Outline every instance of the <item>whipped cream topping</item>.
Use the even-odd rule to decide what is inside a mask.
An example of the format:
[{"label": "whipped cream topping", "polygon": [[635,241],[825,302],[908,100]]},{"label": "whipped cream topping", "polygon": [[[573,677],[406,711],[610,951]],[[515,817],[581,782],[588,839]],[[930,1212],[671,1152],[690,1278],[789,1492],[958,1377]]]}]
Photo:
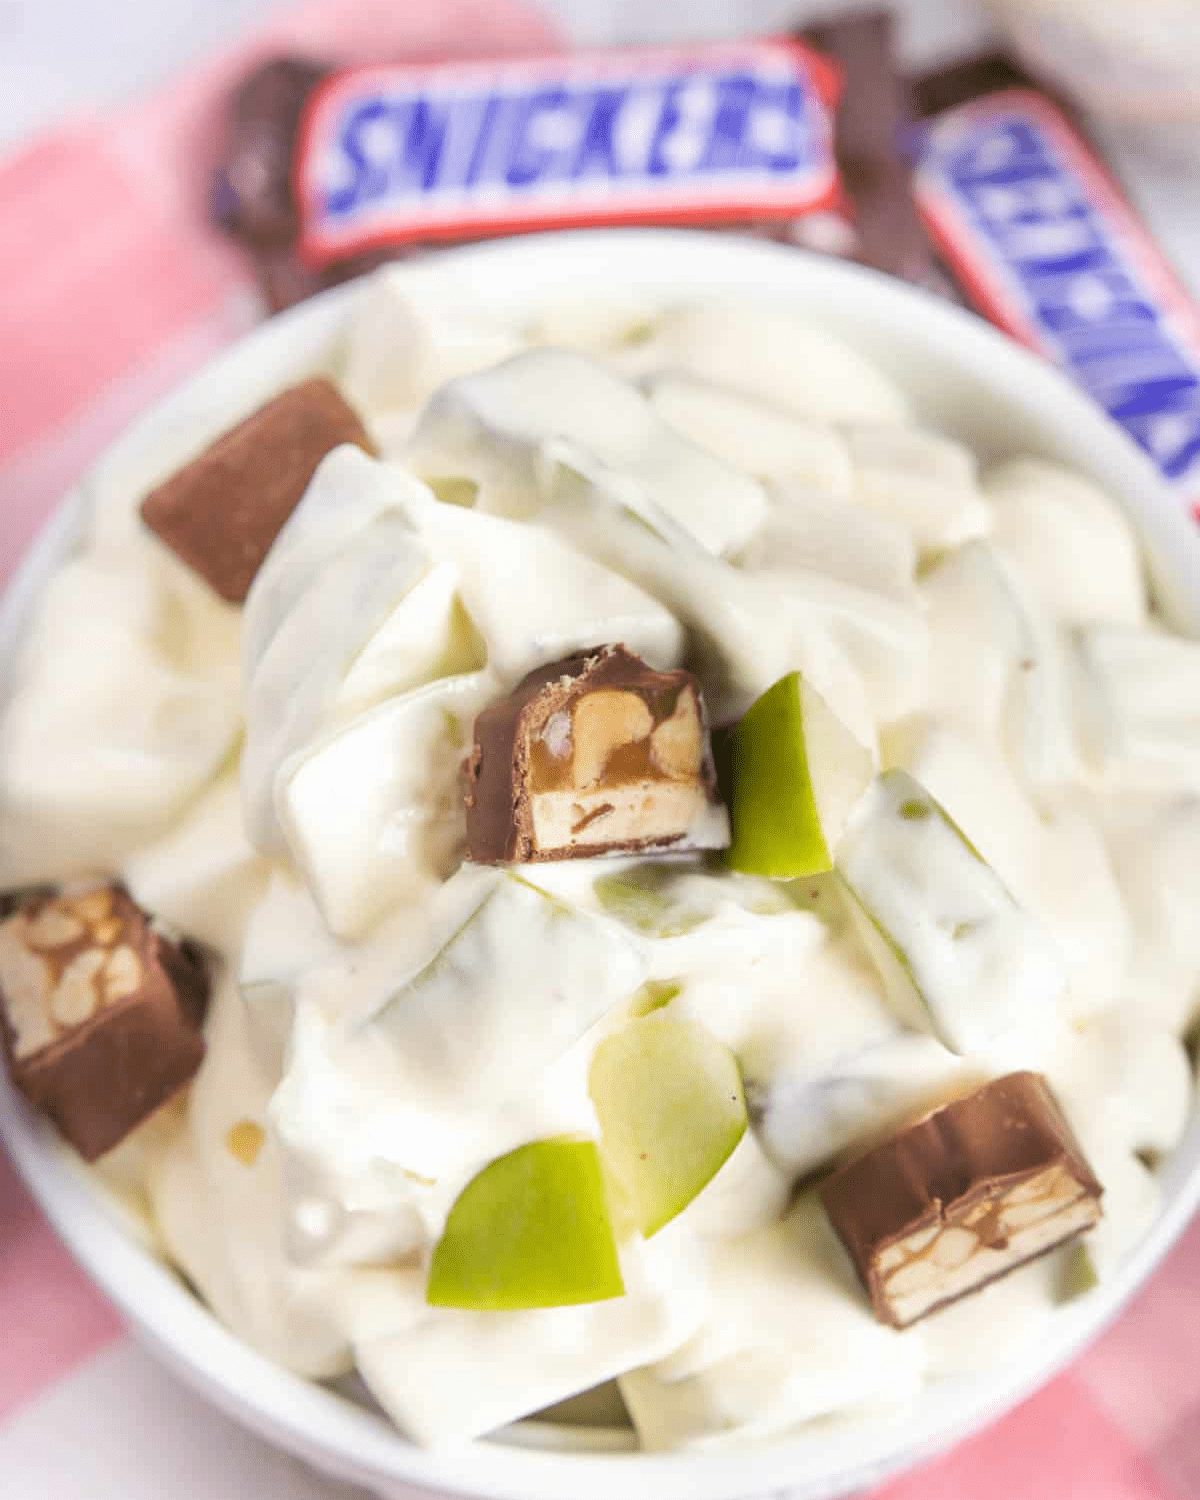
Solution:
[{"label": "whipped cream topping", "polygon": [[[914,426],[903,392],[858,354],[791,307],[726,301],[660,308],[589,299],[518,325],[423,267],[377,275],[348,316],[335,373],[373,431],[381,457],[343,447],[322,464],[238,611],[215,599],[136,524],[136,503],[153,480],[266,392],[234,390],[226,413],[184,410],[146,474],[119,447],[91,481],[89,532],[40,600],[0,726],[0,888],[116,873],[146,908],[210,948],[217,971],[207,1059],[187,1101],[101,1164],[170,1258],[232,1328],[286,1366],[319,1379],[358,1371],[398,1425],[422,1442],[469,1439],[615,1377],[646,1447],[739,1442],[918,1398],[924,1381],[1020,1354],[1058,1315],[1061,1255],[1050,1256],[902,1334],[877,1324],[807,1183],[814,1173],[943,1099],[1018,1067],[1044,1072],[1105,1189],[1104,1217],[1086,1245],[1102,1277],[1135,1245],[1157,1208],[1154,1162],[1179,1140],[1194,1094],[1183,1037],[1196,1020],[1200,951],[1193,906],[1200,889],[1200,647],[1171,635],[1149,610],[1136,541],[1120,510],[1086,479],[1021,456],[982,471],[963,446]],[[460,766],[476,714],[539,663],[618,640],[661,670],[686,664],[700,675],[714,723],[729,723],[786,671],[801,669],[881,769],[902,768],[939,802],[989,869],[976,903],[990,922],[970,963],[925,933],[919,955],[950,997],[949,1037],[890,992],[835,875],[782,883],[724,872],[700,855],[481,870],[465,863]],[[487,1314],[427,1306],[424,1273],[455,1197],[490,1159],[547,1135],[599,1135],[587,1077],[597,1043],[638,1013],[647,993],[733,1050],[744,1078],[751,1128],[710,1184],[657,1236],[621,1235],[625,1296],[579,1307]],[[932,825],[917,845],[863,817],[851,834],[860,894],[903,926],[916,889],[950,909],[959,898],[965,849]],[[984,973],[988,1013],[971,1001]]]}]

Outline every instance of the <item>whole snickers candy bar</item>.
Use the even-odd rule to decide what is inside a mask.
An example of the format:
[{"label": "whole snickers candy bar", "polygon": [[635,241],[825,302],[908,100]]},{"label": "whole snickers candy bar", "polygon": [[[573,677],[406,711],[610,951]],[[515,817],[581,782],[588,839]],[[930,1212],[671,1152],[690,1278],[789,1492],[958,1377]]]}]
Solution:
[{"label": "whole snickers candy bar", "polygon": [[779,230],[812,213],[841,207],[830,112],[837,93],[837,70],[799,39],[772,38],[671,48],[334,69],[303,59],[276,59],[245,81],[232,100],[225,163],[214,192],[213,217],[256,254],[273,300],[289,300],[415,245],[577,225],[674,223],[742,225],[756,232]]},{"label": "whole snickers candy bar", "polygon": [[1099,1221],[1101,1190],[1043,1077],[1027,1071],[998,1078],[972,1094],[942,1107],[835,1172],[819,1189],[823,1205],[881,1321],[902,1328],[1091,1228]]},{"label": "whole snickers candy bar", "polygon": [[36,898],[0,924],[0,1029],[12,1081],[34,1105],[47,1114],[87,1161],[109,1150],[195,1076],[205,1052],[201,1029],[210,989],[205,970],[189,950],[157,932],[121,887],[108,886],[83,893]]},{"label": "whole snickers candy bar", "polygon": [[148,495],[140,508],[143,522],[226,602],[242,603],[275,538],[299,502],[317,466],[328,453],[345,442],[370,450],[371,444],[361,421],[330,381],[316,377],[283,392],[218,439]]},{"label": "whole snickers candy bar", "polygon": [[505,699],[484,710],[476,719],[474,747],[469,761],[466,812],[468,858],[480,863],[534,862],[658,848],[688,849],[725,847],[729,841],[728,816],[717,795],[704,704],[697,678],[685,671],[657,672],[618,644],[580,653],[535,670]]},{"label": "whole snickers candy bar", "polygon": [[985,59],[924,80],[916,89],[920,106],[935,112],[921,130],[913,182],[915,199],[927,229],[971,301],[992,321],[1060,367],[1144,450],[1187,507],[1200,515],[1200,312],[1104,166],[1063,110],[1032,88],[1011,85],[1019,75],[1001,59]]}]

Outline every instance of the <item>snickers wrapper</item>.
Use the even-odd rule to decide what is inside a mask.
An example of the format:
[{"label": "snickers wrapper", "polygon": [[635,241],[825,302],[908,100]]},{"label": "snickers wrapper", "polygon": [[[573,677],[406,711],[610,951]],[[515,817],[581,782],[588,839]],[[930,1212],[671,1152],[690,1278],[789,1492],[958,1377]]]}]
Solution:
[{"label": "snickers wrapper", "polygon": [[922,80],[914,88],[918,110],[927,117],[914,138],[913,193],[926,231],[968,300],[986,317],[1059,368],[1106,412],[1146,454],[1186,510],[1200,514],[1200,311],[1074,119],[1002,57],[984,57]]},{"label": "snickers wrapper", "polygon": [[[247,78],[231,100],[225,164],[216,181],[212,207],[218,222],[253,252],[271,306],[280,306],[422,245],[573,226],[670,224],[727,227],[860,257],[923,281],[933,263],[911,203],[899,141],[908,113],[906,94],[891,63],[891,20],[881,13],[824,27],[819,48],[798,37],[776,37],[665,49],[581,53],[538,58],[340,68],[312,59],[277,58]],[[852,133],[854,192],[846,193],[838,146],[845,114],[838,111],[841,72],[881,101]]]}]

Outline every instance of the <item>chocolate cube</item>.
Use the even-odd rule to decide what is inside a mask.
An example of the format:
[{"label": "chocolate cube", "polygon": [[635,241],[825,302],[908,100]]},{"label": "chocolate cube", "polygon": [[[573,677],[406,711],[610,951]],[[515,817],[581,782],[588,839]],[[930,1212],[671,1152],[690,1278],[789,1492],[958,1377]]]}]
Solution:
[{"label": "chocolate cube", "polygon": [[359,418],[329,380],[314,378],[283,392],[227,432],[149,494],[141,506],[142,520],[226,602],[242,604],[275,538],[296,507],[321,460],[337,446],[349,442],[371,452],[371,443]]},{"label": "chocolate cube", "polygon": [[1101,1189],[1043,1077],[1031,1072],[1017,1072],[994,1080],[975,1093],[941,1107],[834,1173],[819,1189],[823,1205],[881,1321],[902,1328],[1093,1227],[1099,1221]]},{"label": "chocolate cube", "polygon": [[0,1030],[12,1080],[33,1104],[47,1114],[87,1161],[111,1149],[194,1076],[205,1054],[201,1029],[210,987],[202,965],[189,951],[158,933],[123,889],[110,885],[78,894],[36,898],[0,924]]},{"label": "chocolate cube", "polygon": [[534,670],[506,698],[478,715],[468,773],[466,812],[468,857],[479,863],[535,862],[659,848],[690,849],[725,847],[729,841],[728,817],[717,793],[705,709],[699,682],[687,671],[656,672],[621,645],[596,647]]}]

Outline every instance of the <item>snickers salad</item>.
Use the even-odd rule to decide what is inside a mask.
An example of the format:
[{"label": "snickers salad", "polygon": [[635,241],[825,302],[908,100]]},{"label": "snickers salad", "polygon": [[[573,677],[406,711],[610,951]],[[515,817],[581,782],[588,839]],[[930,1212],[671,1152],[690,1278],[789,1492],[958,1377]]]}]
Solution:
[{"label": "snickers salad", "polygon": [[83,541],[50,579],[23,633],[0,726],[0,1012],[11,1081],[99,1174],[137,1232],[241,1338],[286,1367],[320,1381],[355,1375],[402,1431],[420,1444],[460,1443],[614,1381],[643,1447],[739,1443],[917,1400],[926,1383],[1018,1357],[1137,1244],[1157,1211],[1156,1165],[1180,1138],[1194,1095],[1186,1040],[1200,994],[1200,646],[1171,633],[1151,607],[1135,534],[1114,501],[1082,476],[1027,456],[982,467],[964,446],[916,424],[903,389],[788,302],[554,303],[530,320],[475,304],[438,266],[412,263],[381,271],[352,297],[334,357],[279,390],[239,390],[163,430],[154,484],[119,445],[89,479]]}]

